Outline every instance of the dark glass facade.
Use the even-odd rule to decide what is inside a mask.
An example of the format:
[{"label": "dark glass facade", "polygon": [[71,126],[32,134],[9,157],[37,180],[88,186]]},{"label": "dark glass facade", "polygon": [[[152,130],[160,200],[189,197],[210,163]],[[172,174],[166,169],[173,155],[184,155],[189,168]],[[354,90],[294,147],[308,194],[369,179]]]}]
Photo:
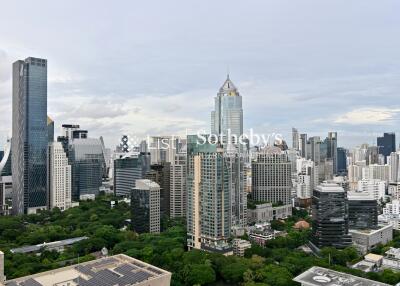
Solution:
[{"label": "dark glass facade", "polygon": [[346,174],[347,172],[347,152],[345,148],[340,147],[338,148],[337,149],[337,170],[338,174]]},{"label": "dark glass facade", "polygon": [[136,189],[131,191],[131,217],[132,227],[135,232],[140,233],[150,233],[150,194],[149,190],[144,190]]},{"label": "dark glass facade", "polygon": [[334,247],[340,249],[350,246],[352,242],[351,237],[348,232],[349,228],[349,224],[347,200],[345,191],[339,186],[335,184],[323,184],[314,189],[312,200],[312,236],[311,241],[317,248],[328,247]]},{"label": "dark glass facade", "polygon": [[349,225],[350,229],[373,229],[377,228],[378,224],[378,204],[377,200],[372,199],[366,200],[368,199],[348,199],[349,217]]},{"label": "dark glass facade", "polygon": [[105,168],[105,162],[102,144],[100,139],[88,138],[86,139],[75,139],[69,142],[68,160],[72,170],[72,198],[74,201],[79,200],[81,195],[91,194],[98,195],[100,186],[101,186]]},{"label": "dark glass facade", "polygon": [[46,186],[47,169],[46,164],[48,139],[47,118],[47,63],[46,59],[28,58],[24,61],[18,61],[13,64],[13,100],[12,155],[13,195],[13,213],[18,214],[27,213],[29,208],[34,208],[46,206],[47,197]]},{"label": "dark glass facade", "polygon": [[161,216],[165,216],[169,217],[170,213],[170,168],[171,164],[167,162],[164,162],[160,164],[152,164],[150,167],[150,171],[146,174],[145,178],[153,181],[159,184],[160,188],[160,210]]},{"label": "dark glass facade", "polygon": [[378,137],[377,140],[377,147],[378,145],[379,154],[382,154],[384,157],[385,163],[387,163],[387,156],[389,156],[391,152],[395,152],[396,150],[395,133],[385,133],[384,132],[383,137]]}]

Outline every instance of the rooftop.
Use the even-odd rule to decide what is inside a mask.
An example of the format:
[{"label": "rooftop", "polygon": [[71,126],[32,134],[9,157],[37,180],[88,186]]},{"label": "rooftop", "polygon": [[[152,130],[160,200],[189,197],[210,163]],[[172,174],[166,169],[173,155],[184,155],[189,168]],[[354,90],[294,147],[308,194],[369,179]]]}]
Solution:
[{"label": "rooftop", "polygon": [[45,242],[41,244],[28,246],[24,246],[19,248],[15,248],[10,250],[11,253],[26,253],[37,252],[44,248],[56,248],[71,245],[82,240],[88,239],[89,238],[85,236],[83,237],[79,237],[67,239],[59,241],[56,241],[47,243]]},{"label": "rooftop", "polygon": [[334,193],[340,192],[344,192],[344,189],[342,187],[335,183],[329,183],[325,182],[317,186],[315,189],[322,192],[336,192]]},{"label": "rooftop", "polygon": [[119,255],[111,256],[80,264],[57,269],[7,281],[6,280],[5,286],[51,286],[55,285],[84,286],[135,285],[144,285],[141,283],[146,282],[146,285],[170,285],[171,273],[120,253]]},{"label": "rooftop", "polygon": [[294,278],[293,280],[302,284],[310,286],[362,286],[389,286],[389,284],[382,283],[348,274],[320,267],[313,267]]},{"label": "rooftop", "polygon": [[395,248],[391,247],[388,251],[385,252],[386,255],[392,255],[397,257],[398,255],[400,258],[400,248]]}]

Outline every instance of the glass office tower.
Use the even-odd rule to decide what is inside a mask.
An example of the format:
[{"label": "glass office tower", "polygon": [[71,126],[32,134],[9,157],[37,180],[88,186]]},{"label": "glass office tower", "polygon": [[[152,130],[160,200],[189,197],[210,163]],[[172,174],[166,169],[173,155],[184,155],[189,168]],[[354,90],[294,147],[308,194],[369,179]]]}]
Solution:
[{"label": "glass office tower", "polygon": [[46,186],[47,169],[46,164],[48,138],[47,119],[47,60],[30,57],[24,60],[17,61],[13,65],[12,132],[12,165],[13,187],[13,214],[21,214],[31,212],[46,206],[47,197]]},{"label": "glass office tower", "polygon": [[231,135],[235,135],[238,137],[243,134],[243,119],[242,98],[239,93],[237,89],[234,85],[230,79],[228,75],[226,80],[220,89],[215,100],[215,109],[211,113],[211,130],[212,134],[228,136],[228,129]]},{"label": "glass office tower", "polygon": [[72,167],[72,199],[75,201],[79,200],[81,195],[98,195],[100,186],[102,185],[102,179],[105,172],[105,168],[106,166],[104,156],[102,143],[100,139],[90,138],[83,139],[79,138],[80,139],[73,139],[69,146],[69,162]]},{"label": "glass office tower", "polygon": [[395,133],[385,133],[384,132],[383,137],[377,137],[377,143],[379,154],[382,154],[384,157],[385,163],[387,163],[387,156],[391,156],[390,155],[391,152],[395,152],[396,150]]}]

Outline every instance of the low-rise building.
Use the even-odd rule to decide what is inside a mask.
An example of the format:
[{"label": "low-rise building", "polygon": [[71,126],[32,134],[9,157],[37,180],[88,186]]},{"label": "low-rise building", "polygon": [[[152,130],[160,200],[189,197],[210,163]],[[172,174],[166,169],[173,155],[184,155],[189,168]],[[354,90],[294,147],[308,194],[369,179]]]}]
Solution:
[{"label": "low-rise building", "polygon": [[299,283],[303,286],[336,286],[341,285],[356,286],[360,285],[365,286],[391,286],[387,284],[367,279],[359,277],[353,275],[332,270],[320,267],[314,266],[299,275],[292,280]]},{"label": "low-rise building", "polygon": [[249,241],[241,239],[234,239],[232,243],[233,249],[234,256],[235,255],[239,256],[244,258],[245,250],[251,248],[251,244]]},{"label": "low-rise building", "polygon": [[384,268],[388,268],[396,270],[400,270],[400,248],[390,248],[389,250],[385,252],[385,255],[382,262],[382,267]]},{"label": "low-rise building", "polygon": [[269,222],[273,220],[280,219],[285,219],[292,215],[292,206],[290,205],[273,206],[273,204],[269,203],[264,203],[260,204],[257,204],[253,206],[248,207],[247,212],[248,224],[260,223]]},{"label": "low-rise building", "polygon": [[351,235],[353,244],[360,252],[364,254],[366,253],[379,244],[386,244],[393,239],[393,227],[390,225],[386,225],[384,226],[380,226],[376,229],[352,229],[348,231]]},{"label": "low-rise building", "polygon": [[96,260],[52,270],[11,280],[5,282],[5,286],[25,286],[29,285],[40,286],[51,286],[58,285],[63,286],[94,285],[98,286],[117,285],[146,286],[169,286],[171,279],[171,273],[139,260],[135,259],[123,254],[101,258]]},{"label": "low-rise building", "polygon": [[367,272],[378,271],[382,264],[383,256],[371,253],[365,255],[364,260],[361,261],[353,265],[352,268],[355,269],[362,270],[360,271]]},{"label": "low-rise building", "polygon": [[265,246],[268,240],[271,240],[275,238],[277,234],[277,231],[272,230],[269,223],[265,223],[261,224],[257,224],[253,226],[248,229],[248,234],[250,241],[259,245],[263,247]]}]

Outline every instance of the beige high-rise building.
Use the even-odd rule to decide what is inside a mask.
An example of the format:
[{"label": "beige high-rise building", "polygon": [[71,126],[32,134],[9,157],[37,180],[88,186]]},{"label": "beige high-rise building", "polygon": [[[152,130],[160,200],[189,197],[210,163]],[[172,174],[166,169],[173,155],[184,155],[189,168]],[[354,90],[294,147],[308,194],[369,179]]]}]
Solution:
[{"label": "beige high-rise building", "polygon": [[48,177],[48,206],[50,210],[56,207],[63,211],[71,207],[71,167],[68,163],[68,159],[63,148],[62,143],[58,142],[51,142],[48,147]]},{"label": "beige high-rise building", "polygon": [[183,152],[175,154],[175,158],[174,162],[170,166],[170,214],[171,218],[182,217],[186,217],[186,209],[187,201],[186,203],[187,198],[186,191],[186,153]]}]

